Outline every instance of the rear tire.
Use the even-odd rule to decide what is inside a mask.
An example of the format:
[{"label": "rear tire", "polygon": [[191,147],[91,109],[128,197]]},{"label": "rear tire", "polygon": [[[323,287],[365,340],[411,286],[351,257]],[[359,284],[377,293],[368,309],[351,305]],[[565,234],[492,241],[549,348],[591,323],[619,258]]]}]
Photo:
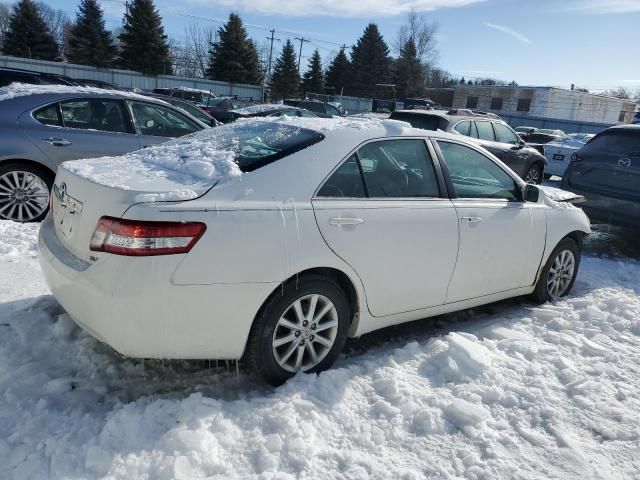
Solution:
[{"label": "rear tire", "polygon": [[245,358],[248,368],[272,386],[278,386],[299,372],[314,373],[328,369],[336,360],[346,341],[350,321],[349,304],[345,294],[338,284],[329,278],[313,275],[291,280],[278,289],[267,301],[258,314],[251,329],[246,349]]},{"label": "rear tire", "polygon": [[12,220],[18,222],[39,222],[48,214],[50,194],[55,177],[53,173],[46,168],[25,163],[13,162],[0,164],[0,220]]},{"label": "rear tire", "polygon": [[580,251],[576,242],[570,238],[563,238],[552,252],[547,261],[539,278],[535,289],[532,295],[533,300],[540,304],[550,301],[554,301],[567,295],[570,291],[576,279],[580,262]]}]

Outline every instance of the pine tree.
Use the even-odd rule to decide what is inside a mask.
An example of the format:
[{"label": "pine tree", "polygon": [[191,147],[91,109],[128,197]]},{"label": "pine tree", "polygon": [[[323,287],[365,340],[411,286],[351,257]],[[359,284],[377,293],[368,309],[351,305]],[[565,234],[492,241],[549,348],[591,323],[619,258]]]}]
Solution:
[{"label": "pine tree", "polygon": [[308,68],[303,77],[303,88],[305,92],[322,93],[324,92],[324,82],[325,84],[324,74],[322,68],[322,61],[318,49],[316,49],[309,61]]},{"label": "pine tree", "polygon": [[119,64],[122,68],[133,70],[152,75],[165,74],[172,74],[172,69],[169,48],[162,24],[162,20],[154,5],[152,0],[133,0],[124,18],[123,32],[118,37],[121,43],[121,48]]},{"label": "pine tree", "polygon": [[389,48],[380,33],[376,24],[370,23],[365,29],[363,34],[352,48],[351,57],[351,61],[353,68],[351,87],[354,95],[361,96],[373,96],[375,89],[375,85],[381,83],[388,83],[390,78],[390,65]]},{"label": "pine tree", "polygon": [[420,97],[424,95],[425,76],[425,70],[423,65],[417,55],[417,51],[415,43],[413,39],[409,38],[400,50],[400,55],[395,63],[396,69],[395,76],[396,90],[398,98],[416,97]]},{"label": "pine tree", "polygon": [[235,83],[260,84],[262,80],[257,51],[254,43],[249,39],[239,14],[231,13],[228,22],[218,29],[218,41],[213,44],[209,54],[209,63],[206,73],[206,77],[216,80]]},{"label": "pine tree", "polygon": [[71,28],[69,34],[67,58],[71,63],[94,66],[104,68],[111,66],[113,62],[116,51],[111,32],[106,29],[102,11],[96,0],[81,0],[75,23]]},{"label": "pine tree", "polygon": [[351,64],[343,49],[342,48],[331,63],[326,74],[326,79],[327,91],[332,90],[335,94],[348,93],[348,87],[351,81]]},{"label": "pine tree", "polygon": [[297,97],[298,91],[300,84],[300,78],[297,67],[297,61],[294,47],[289,39],[284,46],[280,56],[276,61],[271,81],[271,95],[273,100],[283,100],[288,97]]},{"label": "pine tree", "polygon": [[31,0],[20,0],[14,7],[10,18],[8,30],[6,32],[2,49],[4,54],[19,57],[47,60],[55,60],[58,56],[58,46],[53,37],[49,29],[39,12],[37,5]]}]

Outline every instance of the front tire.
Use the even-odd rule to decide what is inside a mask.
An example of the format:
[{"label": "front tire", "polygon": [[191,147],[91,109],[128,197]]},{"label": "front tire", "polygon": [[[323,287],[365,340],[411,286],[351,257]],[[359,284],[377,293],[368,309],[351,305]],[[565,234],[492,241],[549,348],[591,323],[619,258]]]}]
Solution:
[{"label": "front tire", "polygon": [[543,173],[542,168],[537,164],[532,164],[529,168],[524,178],[525,182],[531,184],[542,184]]},{"label": "front tire", "polygon": [[0,165],[0,220],[12,220],[18,222],[34,222],[41,221],[46,215],[48,211],[50,194],[54,179],[54,175],[44,168],[22,163],[7,163]]},{"label": "front tire", "polygon": [[350,309],[346,295],[337,283],[328,278],[314,275],[291,280],[275,292],[262,308],[255,320],[250,333],[245,356],[248,367],[268,383],[277,387],[299,372],[314,373],[328,369],[336,360],[346,341],[350,320]]},{"label": "front tire", "polygon": [[550,301],[554,301],[567,295],[573,286],[578,272],[580,261],[580,251],[577,244],[573,239],[566,238],[560,241],[549,257],[541,274],[532,297],[536,302],[541,304]]}]

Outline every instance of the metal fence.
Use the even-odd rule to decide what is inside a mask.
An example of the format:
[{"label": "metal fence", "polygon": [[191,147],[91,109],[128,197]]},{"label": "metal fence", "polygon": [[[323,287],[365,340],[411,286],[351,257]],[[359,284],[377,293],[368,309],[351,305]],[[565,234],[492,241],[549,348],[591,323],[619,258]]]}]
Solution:
[{"label": "metal fence", "polygon": [[135,71],[115,69],[100,69],[89,66],[5,56],[0,56],[0,67],[18,68],[48,73],[61,74],[74,78],[104,81],[114,83],[124,88],[138,88],[146,90],[157,88],[188,87],[210,91],[220,96],[234,96],[252,98],[259,101],[262,97],[262,86],[238,84],[194,78],[169,75],[147,76]]}]

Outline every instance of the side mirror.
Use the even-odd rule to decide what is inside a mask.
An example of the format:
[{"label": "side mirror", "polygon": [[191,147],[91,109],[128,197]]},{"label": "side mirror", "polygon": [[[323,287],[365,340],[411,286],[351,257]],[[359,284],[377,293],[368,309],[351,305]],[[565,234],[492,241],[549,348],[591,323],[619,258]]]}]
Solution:
[{"label": "side mirror", "polygon": [[532,184],[527,184],[523,191],[524,202],[538,203],[540,195],[540,191],[538,187]]}]

